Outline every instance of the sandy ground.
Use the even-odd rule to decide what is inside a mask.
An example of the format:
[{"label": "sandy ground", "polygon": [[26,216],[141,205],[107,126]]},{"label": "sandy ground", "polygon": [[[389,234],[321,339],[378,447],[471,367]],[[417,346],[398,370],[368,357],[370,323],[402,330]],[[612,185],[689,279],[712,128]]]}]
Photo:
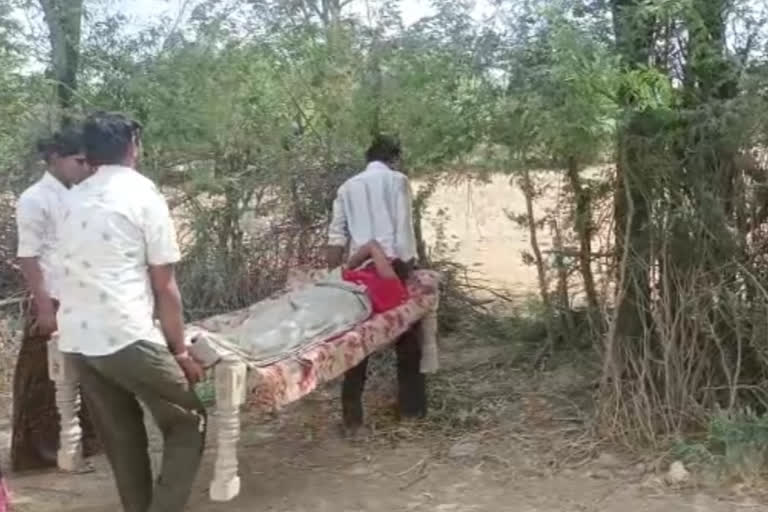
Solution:
[{"label": "sandy ground", "polygon": [[[484,181],[469,181],[439,187],[429,202],[424,224],[424,234],[428,242],[434,243],[439,237],[448,253],[439,255],[464,265],[473,273],[473,277],[485,280],[491,285],[505,290],[507,294],[521,301],[539,294],[535,265],[524,263],[524,254],[532,256],[529,229],[517,223],[514,218],[527,213],[522,190],[506,175],[497,174]],[[568,199],[562,174],[554,172],[533,173],[534,185],[539,193],[534,203],[534,215],[539,226],[537,232],[539,247],[545,261],[549,290],[555,290],[555,282],[553,230],[551,224],[543,221],[554,219],[561,225],[563,249],[576,251],[578,244],[568,228],[567,209],[563,203]],[[603,206],[596,207],[593,252],[604,253],[610,241],[613,226],[610,220],[610,211]],[[604,260],[597,259],[592,268],[598,283],[598,292],[605,292],[605,284],[599,277],[607,274]],[[573,274],[569,282],[575,304],[582,300],[578,274]],[[590,168],[583,173],[587,179],[603,178],[610,168]],[[417,182],[414,187],[417,191],[421,184]]]},{"label": "sandy ground", "polygon": [[[429,203],[424,229],[427,240],[434,241],[441,228],[452,259],[467,266],[479,275],[516,294],[536,293],[536,279],[533,267],[523,264],[522,253],[531,251],[528,232],[510,219],[507,214],[518,215],[525,213],[525,205],[523,195],[519,188],[510,183],[510,177],[495,174],[487,183],[475,181],[443,186],[437,189]],[[555,199],[551,196],[536,205],[537,214],[555,205]],[[552,248],[548,236],[542,242],[542,250]]]},{"label": "sandy ground", "polygon": [[[756,497],[694,488],[671,489],[659,480],[664,469],[647,466],[648,462],[615,457],[583,436],[586,415],[572,409],[570,397],[576,389],[589,396],[589,388],[583,377],[567,367],[536,379],[507,363],[515,354],[512,346],[482,346],[457,339],[444,340],[442,373],[433,380],[431,419],[424,425],[398,425],[390,415],[394,393],[391,367],[372,377],[366,397],[372,434],[368,443],[353,443],[339,438],[336,427],[340,418],[337,385],[321,390],[273,418],[246,417],[240,451],[243,492],[235,501],[223,505],[209,502],[206,489],[212,472],[212,453],[208,453],[189,507],[190,512],[228,511],[321,512],[493,512],[722,512],[766,510]],[[535,291],[535,270],[522,264],[521,252],[528,249],[527,233],[508,219],[504,209],[521,214],[524,206],[520,192],[501,175],[486,183],[440,188],[431,204],[427,236],[433,237],[443,223],[445,239],[455,245],[454,258],[485,275],[489,280],[522,296]],[[97,472],[87,475],[67,475],[55,472],[10,477],[18,512],[114,512],[119,510],[111,477],[102,458],[96,458]],[[7,446],[8,425],[0,426]],[[161,448],[155,439],[154,454],[158,458]]]},{"label": "sandy ground", "polygon": [[[620,456],[572,449],[580,444],[579,427],[565,428],[557,396],[565,396],[586,383],[569,369],[542,377],[548,386],[533,385],[523,372],[488,364],[488,359],[503,360],[506,347],[463,347],[454,339],[444,354],[446,373],[473,384],[461,389],[463,404],[486,404],[468,411],[456,404],[433,404],[435,418],[423,425],[398,425],[391,417],[393,375],[387,371],[373,377],[367,400],[373,431],[367,443],[352,443],[337,436],[336,425],[340,418],[337,386],[322,390],[272,419],[247,417],[240,452],[243,492],[236,500],[225,504],[211,503],[206,494],[212,468],[212,455],[209,451],[189,507],[190,512],[238,511],[311,512],[470,512],[497,511],[536,512],[721,512],[766,510],[755,497],[698,491],[693,488],[675,490],[664,485],[650,467]],[[11,477],[18,512],[113,512],[120,509],[104,459],[96,458],[97,472],[87,475],[42,474]],[[471,419],[458,428],[454,420],[463,416]],[[161,448],[155,438],[153,451],[157,459]],[[440,380],[438,393],[444,393],[447,380]],[[484,378],[475,381],[471,374],[480,371]],[[586,453],[588,461],[579,460]]]}]

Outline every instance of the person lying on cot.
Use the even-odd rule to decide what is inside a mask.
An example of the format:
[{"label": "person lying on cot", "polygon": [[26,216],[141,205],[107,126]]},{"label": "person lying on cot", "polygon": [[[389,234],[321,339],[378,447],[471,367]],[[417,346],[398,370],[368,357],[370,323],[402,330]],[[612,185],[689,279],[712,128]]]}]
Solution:
[{"label": "person lying on cot", "polygon": [[285,358],[345,332],[365,321],[373,314],[386,312],[404,304],[410,298],[403,280],[408,274],[408,269],[396,261],[389,261],[378,241],[370,241],[359,248],[344,266],[335,268],[326,278],[293,291],[253,305],[243,319],[222,333],[226,339],[211,340],[194,336],[192,344],[199,359],[208,367],[218,360],[216,345],[228,352],[239,354],[254,364],[267,365]]},{"label": "person lying on cot", "polygon": [[409,273],[409,269],[406,264],[399,260],[390,261],[379,243],[374,239],[365,244],[352,255],[342,271],[342,280],[363,286],[366,290],[366,294],[371,302],[373,313],[382,313],[400,306],[408,300],[408,292],[404,283]]}]

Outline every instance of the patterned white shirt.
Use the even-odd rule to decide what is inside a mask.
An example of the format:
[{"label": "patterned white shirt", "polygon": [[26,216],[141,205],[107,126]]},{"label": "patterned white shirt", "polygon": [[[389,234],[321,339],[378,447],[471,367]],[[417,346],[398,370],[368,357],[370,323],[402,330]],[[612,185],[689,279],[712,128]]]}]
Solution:
[{"label": "patterned white shirt", "polygon": [[141,340],[165,345],[164,337],[153,319],[155,302],[149,275],[149,265],[175,264],[181,258],[175,231],[166,201],[152,182],[133,169],[119,166],[102,166],[94,175],[71,190],[67,198],[68,211],[62,222],[56,255],[62,266],[60,284],[60,306],[57,317],[62,351],[90,356],[108,355]]},{"label": "patterned white shirt", "polygon": [[45,288],[52,297],[57,298],[57,267],[54,260],[54,250],[57,238],[57,227],[63,217],[65,206],[65,197],[69,191],[60,181],[47,171],[41,179],[22,193],[17,202],[16,209],[16,218],[18,234],[18,243],[17,254],[18,258],[37,258],[42,269]]},{"label": "patterned white shirt", "polygon": [[349,243],[350,254],[354,253],[363,245],[372,240],[378,241],[388,257],[408,261],[415,258],[417,253],[412,216],[412,199],[409,181],[405,175],[391,169],[381,162],[371,162],[364,171],[352,177],[339,188],[333,207],[333,214],[329,229],[329,245],[346,247]]}]

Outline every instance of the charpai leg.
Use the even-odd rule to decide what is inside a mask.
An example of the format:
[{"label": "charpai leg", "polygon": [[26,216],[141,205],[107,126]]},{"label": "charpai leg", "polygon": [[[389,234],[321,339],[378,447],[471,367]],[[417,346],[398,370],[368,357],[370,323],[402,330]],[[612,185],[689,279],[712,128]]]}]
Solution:
[{"label": "charpai leg", "polygon": [[83,468],[84,464],[82,453],[82,432],[78,415],[80,408],[79,380],[74,364],[58,348],[58,336],[54,335],[48,343],[48,355],[49,375],[56,387],[56,403],[60,417],[59,449],[57,456],[59,469],[66,471],[77,471]]},{"label": "charpai leg", "polygon": [[210,489],[210,498],[214,501],[229,501],[235,498],[240,492],[240,478],[238,474],[238,465],[237,446],[240,435],[240,409],[245,399],[245,388],[247,369],[243,362],[223,360],[215,369],[216,407],[215,419],[217,427],[216,432],[216,455],[213,480]]},{"label": "charpai leg", "polygon": [[439,290],[435,290],[436,299],[430,311],[426,314],[421,323],[421,338],[422,354],[420,367],[420,371],[425,374],[435,373],[439,369],[438,346],[437,340],[438,326]]}]

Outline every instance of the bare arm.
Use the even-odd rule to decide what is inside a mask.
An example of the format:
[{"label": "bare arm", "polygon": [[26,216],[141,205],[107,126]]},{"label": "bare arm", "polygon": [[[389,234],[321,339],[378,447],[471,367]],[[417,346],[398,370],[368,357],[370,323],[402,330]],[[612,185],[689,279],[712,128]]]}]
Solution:
[{"label": "bare arm", "polygon": [[50,301],[50,296],[46,288],[45,277],[43,273],[39,258],[43,252],[46,235],[46,219],[44,211],[44,205],[32,194],[25,194],[20,197],[16,209],[16,218],[18,238],[17,254],[20,267],[26,283],[36,302],[45,301]]},{"label": "bare arm", "polygon": [[149,266],[150,279],[155,299],[155,307],[156,315],[159,320],[164,337],[171,353],[175,355],[182,354],[186,351],[184,332],[183,309],[181,296],[175,276],[173,264]]},{"label": "bare arm", "polygon": [[144,212],[144,231],[150,280],[155,300],[155,308],[154,315],[160,322],[162,330],[171,353],[177,355],[185,352],[184,330],[182,301],[175,275],[174,266],[180,259],[180,253],[176,238],[175,230],[166,201],[157,190],[153,190],[152,195],[147,197]]},{"label": "bare arm", "polygon": [[52,334],[57,331],[56,311],[53,300],[48,292],[41,266],[37,257],[27,257],[23,258],[19,258],[19,264],[27,285],[33,296],[33,300],[35,305],[35,320],[34,328],[37,333],[44,336]]},{"label": "bare arm", "polygon": [[184,333],[183,308],[180,291],[175,277],[174,264],[180,260],[180,252],[177,242],[175,230],[166,201],[158,191],[154,190],[146,199],[145,217],[143,226],[145,238],[150,281],[155,300],[155,314],[159,320],[168,347],[190,383],[194,384],[204,377],[204,370],[187,352]]},{"label": "bare arm", "polygon": [[392,279],[397,278],[395,271],[385,253],[380,245],[377,241],[373,240],[364,245],[354,254],[350,258],[347,264],[348,268],[357,268],[368,260],[372,260],[379,276],[386,279]]},{"label": "bare arm", "polygon": [[371,258],[371,243],[369,242],[360,247],[354,254],[352,254],[346,264],[346,268],[351,269],[357,268]]},{"label": "bare arm", "polygon": [[18,259],[23,276],[28,287],[33,296],[37,307],[45,307],[52,304],[52,300],[46,288],[45,279],[38,257],[23,257]]}]

